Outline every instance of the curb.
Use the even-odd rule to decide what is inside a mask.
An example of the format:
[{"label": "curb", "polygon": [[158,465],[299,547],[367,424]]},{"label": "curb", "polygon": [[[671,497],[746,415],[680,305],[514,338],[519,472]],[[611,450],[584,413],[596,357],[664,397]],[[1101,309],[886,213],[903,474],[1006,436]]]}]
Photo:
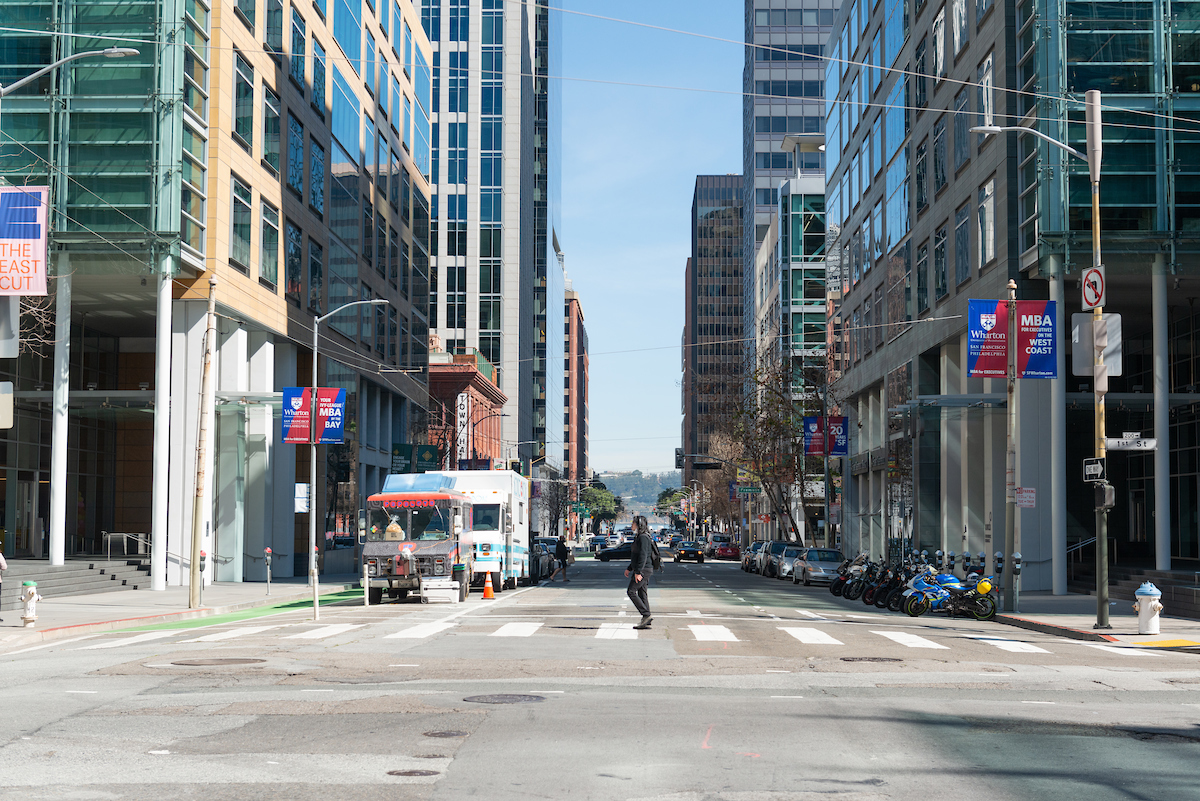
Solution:
[{"label": "curb", "polygon": [[[313,597],[310,590],[289,595],[275,595],[254,600],[220,606],[183,610],[175,612],[105,621],[100,621],[29,631],[16,635],[10,640],[3,640],[3,647],[16,647],[51,641],[81,634],[119,630],[141,626],[211,617],[281,603],[293,602]],[[349,584],[343,584],[340,592],[357,588]]]},{"label": "curb", "polygon": [[996,614],[994,621],[1003,624],[1047,634],[1077,640],[1097,642],[1119,642],[1115,636],[1100,634],[1095,632],[1076,629],[1005,614]]}]

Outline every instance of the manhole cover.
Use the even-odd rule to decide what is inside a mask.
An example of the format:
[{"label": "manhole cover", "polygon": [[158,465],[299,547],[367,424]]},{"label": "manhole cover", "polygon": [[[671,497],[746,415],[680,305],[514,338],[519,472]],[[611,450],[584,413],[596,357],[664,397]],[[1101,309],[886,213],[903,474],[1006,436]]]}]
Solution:
[{"label": "manhole cover", "polygon": [[466,702],[503,705],[504,704],[516,704],[523,703],[540,702],[546,700],[543,696],[519,694],[496,694],[494,695],[483,695],[467,697],[463,699]]},{"label": "manhole cover", "polygon": [[267,661],[263,659],[245,658],[213,658],[209,659],[197,659],[176,661],[170,664],[180,666],[217,666],[242,665],[262,663]]},{"label": "manhole cover", "polygon": [[421,754],[419,755],[415,755],[414,758],[423,759],[443,759],[447,758],[444,754]]},{"label": "manhole cover", "polygon": [[439,771],[422,769],[415,769],[413,770],[398,770],[388,771],[386,775],[409,777],[425,777],[439,775]]},{"label": "manhole cover", "polygon": [[848,662],[901,662],[904,660],[899,658],[879,657],[842,657],[841,660]]},{"label": "manhole cover", "polygon": [[468,732],[447,730],[445,731],[437,731],[425,732],[424,736],[436,738],[453,738],[464,737],[468,735]]}]

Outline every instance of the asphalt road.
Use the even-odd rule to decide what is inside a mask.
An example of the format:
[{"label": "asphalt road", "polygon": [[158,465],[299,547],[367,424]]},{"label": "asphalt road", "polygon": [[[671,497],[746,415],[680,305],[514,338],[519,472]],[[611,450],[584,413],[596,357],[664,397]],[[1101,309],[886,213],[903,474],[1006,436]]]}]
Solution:
[{"label": "asphalt road", "polygon": [[889,614],[810,588],[742,573],[735,563],[668,564],[652,583],[653,627],[638,633],[619,565],[580,561],[569,582],[504,592],[486,603],[475,592],[464,605],[424,605],[410,601],[368,608],[355,604],[324,608],[318,623],[305,610],[194,621],[199,625],[101,634],[0,653],[0,799],[464,799],[645,799],[754,801],[902,799],[1200,799],[1200,655],[1077,642],[991,623]]}]

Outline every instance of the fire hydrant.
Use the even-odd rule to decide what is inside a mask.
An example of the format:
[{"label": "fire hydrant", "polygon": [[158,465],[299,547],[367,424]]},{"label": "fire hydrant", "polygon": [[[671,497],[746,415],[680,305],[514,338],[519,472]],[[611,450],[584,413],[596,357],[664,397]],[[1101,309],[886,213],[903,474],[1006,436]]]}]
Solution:
[{"label": "fire hydrant", "polygon": [[1144,582],[1135,592],[1136,601],[1133,605],[1133,609],[1138,612],[1138,634],[1160,634],[1160,623],[1159,616],[1164,607],[1160,601],[1162,593],[1155,585],[1149,582]]},{"label": "fire hydrant", "polygon": [[37,619],[36,608],[36,602],[42,598],[36,589],[36,582],[30,581],[25,581],[22,586],[24,588],[20,597],[24,607],[22,618],[25,627],[33,627]]}]

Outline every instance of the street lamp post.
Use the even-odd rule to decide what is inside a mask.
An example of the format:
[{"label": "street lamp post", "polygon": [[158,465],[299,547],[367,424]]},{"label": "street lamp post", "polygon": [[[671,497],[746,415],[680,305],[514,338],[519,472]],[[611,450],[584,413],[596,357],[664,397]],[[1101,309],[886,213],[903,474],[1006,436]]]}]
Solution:
[{"label": "street lamp post", "polygon": [[[1088,163],[1091,191],[1092,263],[1094,268],[1102,269],[1100,230],[1099,188],[1102,152],[1101,92],[1089,89],[1085,94],[1086,154],[1037,130],[1023,126],[975,126],[971,131],[988,135],[1010,131],[1031,134]],[[1098,500],[1095,510],[1096,531],[1097,621],[1094,628],[1110,629],[1108,603],[1107,506]],[[1094,337],[1094,452],[1096,457],[1102,459],[1106,457],[1106,427],[1104,399],[1107,389],[1107,375],[1103,359],[1106,342],[1102,335]],[[1010,522],[1006,519],[1006,536],[1005,609],[1012,612],[1011,587],[1013,546],[1008,537]],[[1093,311],[1093,333],[1103,329],[1103,306],[1094,306]],[[1016,515],[1012,504],[1007,504],[1011,515]],[[1106,483],[1099,485],[1102,497]],[[1052,446],[1059,441],[1055,435]],[[1010,410],[1012,402],[1010,389]]]},{"label": "street lamp post", "polygon": [[54,70],[58,67],[69,62],[85,58],[101,56],[109,58],[123,58],[129,56],[139,55],[140,51],[134,48],[113,47],[100,50],[95,50],[76,53],[62,58],[9,85],[0,87],[0,99],[23,87]]},{"label": "street lamp post", "polygon": [[309,577],[313,592],[314,620],[319,619],[319,609],[317,601],[317,574],[316,513],[317,453],[318,438],[316,429],[318,384],[317,380],[318,358],[318,330],[321,322],[351,307],[362,305],[384,305],[389,302],[384,299],[354,301],[344,304],[326,314],[314,317],[313,328],[309,418],[310,440],[309,545],[310,568]]}]

